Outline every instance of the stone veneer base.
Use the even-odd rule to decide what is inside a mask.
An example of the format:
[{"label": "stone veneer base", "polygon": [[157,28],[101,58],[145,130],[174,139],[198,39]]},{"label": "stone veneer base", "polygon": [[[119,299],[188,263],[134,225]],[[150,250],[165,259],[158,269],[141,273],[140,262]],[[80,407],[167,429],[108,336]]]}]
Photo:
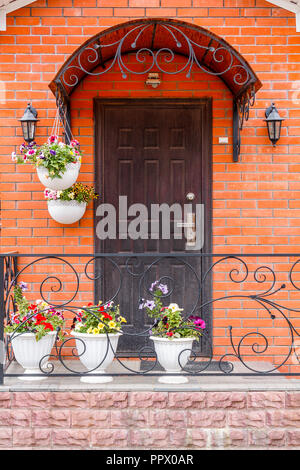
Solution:
[{"label": "stone veneer base", "polygon": [[152,449],[274,449],[300,449],[300,391],[203,391],[197,392],[121,391],[29,391],[0,391],[0,449],[7,449]]}]

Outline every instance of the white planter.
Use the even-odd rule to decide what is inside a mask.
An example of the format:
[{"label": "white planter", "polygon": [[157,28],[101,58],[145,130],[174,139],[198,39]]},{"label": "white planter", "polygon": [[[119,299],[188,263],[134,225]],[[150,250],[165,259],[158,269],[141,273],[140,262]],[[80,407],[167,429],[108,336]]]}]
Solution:
[{"label": "white planter", "polygon": [[80,161],[76,163],[70,163],[66,165],[66,169],[65,173],[61,174],[62,178],[56,177],[52,179],[49,175],[48,169],[42,166],[36,168],[39,179],[44,186],[53,190],[62,190],[70,188],[77,180],[81,164]]},{"label": "white planter", "polygon": [[26,380],[31,381],[42,380],[47,378],[46,374],[40,377],[26,377],[27,374],[43,374],[39,367],[41,359],[46,355],[45,359],[41,365],[43,369],[47,366],[48,356],[53,348],[57,332],[53,331],[48,333],[37,342],[34,333],[21,333],[16,332],[14,337],[12,333],[8,334],[11,338],[11,342],[16,361],[25,369],[24,374],[25,375],[17,377],[21,380]]},{"label": "white planter", "polygon": [[80,202],[72,200],[73,201],[65,201],[59,199],[47,201],[48,205],[48,211],[51,217],[57,222],[61,224],[72,224],[80,220],[83,216],[85,212],[87,204],[84,202]]},{"label": "white planter", "polygon": [[182,367],[185,367],[190,357],[194,338],[173,338],[173,339],[151,336],[150,339],[154,341],[154,346],[157,356],[158,361],[168,374],[178,374],[178,376],[162,376],[157,380],[162,383],[174,384],[187,383],[188,381],[187,377],[180,374]]},{"label": "white planter", "polygon": [[[93,335],[94,334],[81,333],[74,331],[71,334],[75,337],[77,350],[79,358],[82,363],[88,370],[87,374],[79,379],[83,382],[90,383],[103,383],[110,382],[114,379],[109,376],[101,376],[101,374],[106,374],[106,368],[112,363],[118,344],[118,340],[122,333],[116,333]],[[88,374],[99,374],[99,376],[92,376]],[[109,337],[109,343],[107,338],[107,337]]]}]

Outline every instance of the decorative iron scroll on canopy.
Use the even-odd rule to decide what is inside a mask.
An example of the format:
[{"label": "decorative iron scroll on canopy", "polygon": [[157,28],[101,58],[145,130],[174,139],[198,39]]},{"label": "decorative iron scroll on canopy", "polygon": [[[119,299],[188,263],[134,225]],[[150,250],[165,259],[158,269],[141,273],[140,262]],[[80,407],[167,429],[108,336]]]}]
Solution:
[{"label": "decorative iron scroll on canopy", "polygon": [[[239,132],[242,128],[243,122],[248,119],[250,106],[254,104],[256,92],[262,85],[255,73],[245,59],[229,44],[224,40],[206,29],[180,21],[165,19],[148,19],[128,22],[108,29],[99,33],[87,41],[74,52],[62,67],[49,86],[57,98],[59,90],[60,106],[66,107],[70,95],[85,76],[100,76],[118,68],[123,79],[130,79],[131,74],[140,75],[145,75],[151,72],[157,72],[168,75],[185,74],[187,78],[191,78],[193,71],[197,70],[221,78],[233,94],[234,128],[233,158],[237,162],[239,153],[240,141]],[[187,58],[182,64],[176,64],[177,55]],[[133,59],[127,61],[128,54],[133,54]]]}]

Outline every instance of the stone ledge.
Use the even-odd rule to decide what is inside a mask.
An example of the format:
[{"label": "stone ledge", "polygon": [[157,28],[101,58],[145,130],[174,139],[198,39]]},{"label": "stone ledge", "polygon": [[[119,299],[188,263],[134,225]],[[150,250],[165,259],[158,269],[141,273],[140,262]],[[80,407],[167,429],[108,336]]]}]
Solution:
[{"label": "stone ledge", "polygon": [[[6,377],[4,385],[0,386],[0,392],[11,391],[31,391],[68,392],[72,391],[76,392],[93,391],[109,391],[113,392],[148,391],[162,392],[175,391],[183,392],[228,391],[294,391],[300,390],[300,377],[291,379],[283,376],[239,376],[221,373],[216,376],[206,372],[203,376],[189,376],[189,383],[173,385],[159,383],[156,376],[141,375],[115,376],[112,382],[104,384],[89,384],[80,382],[80,377],[73,376],[65,377],[61,377],[49,376],[46,380],[35,382],[31,381],[25,382],[20,380],[16,377]],[[18,364],[14,363],[8,369],[9,373],[22,375],[23,370]],[[115,363],[107,373],[121,373],[125,370]],[[245,372],[245,368],[236,363],[235,369],[237,373],[241,373]],[[65,372],[61,365],[57,364],[55,372],[61,374]],[[257,366],[268,368],[269,364],[258,363]],[[128,361],[128,364],[132,365],[132,361]],[[257,363],[252,363],[255,368]]]}]

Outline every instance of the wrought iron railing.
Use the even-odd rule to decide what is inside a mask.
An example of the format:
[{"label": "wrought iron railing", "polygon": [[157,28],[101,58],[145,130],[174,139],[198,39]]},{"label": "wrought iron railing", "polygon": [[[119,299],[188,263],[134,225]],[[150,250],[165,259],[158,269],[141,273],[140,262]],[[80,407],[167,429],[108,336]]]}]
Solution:
[{"label": "wrought iron railing", "polygon": [[[29,285],[28,296],[33,302],[38,296],[53,308],[63,310],[66,321],[66,331],[64,339],[59,339],[57,330],[52,352],[41,357],[39,363],[39,376],[86,377],[99,377],[99,368],[107,356],[112,353],[115,367],[104,373],[103,377],[136,375],[145,376],[178,376],[177,372],[166,373],[159,364],[157,352],[150,338],[153,329],[157,323],[146,315],[143,299],[153,299],[152,283],[158,280],[168,286],[167,292],[161,296],[163,304],[175,302],[184,308],[184,319],[194,316],[201,317],[205,323],[200,339],[180,352],[176,360],[181,368],[180,376],[224,375],[287,376],[300,376],[298,349],[300,345],[300,254],[200,254],[191,252],[174,254],[120,254],[36,255],[0,254],[0,282],[3,287],[0,294],[0,338],[5,347],[5,358],[1,361],[0,374],[0,384],[7,377],[20,376],[20,372],[14,370],[14,339],[27,334],[19,332],[20,326],[11,334],[5,334],[6,328],[17,311],[13,295],[14,286],[22,281]],[[109,334],[104,332],[107,339],[105,351],[96,367],[89,369],[80,366],[80,360],[86,351],[86,340],[82,337],[77,344],[70,333],[75,320],[82,311],[89,312],[91,308],[88,303],[96,304],[100,298],[103,306],[112,301],[120,305],[121,315],[126,318],[118,346],[114,346]],[[183,355],[189,356],[188,362],[183,364]]]}]

